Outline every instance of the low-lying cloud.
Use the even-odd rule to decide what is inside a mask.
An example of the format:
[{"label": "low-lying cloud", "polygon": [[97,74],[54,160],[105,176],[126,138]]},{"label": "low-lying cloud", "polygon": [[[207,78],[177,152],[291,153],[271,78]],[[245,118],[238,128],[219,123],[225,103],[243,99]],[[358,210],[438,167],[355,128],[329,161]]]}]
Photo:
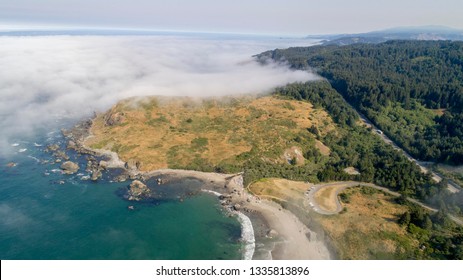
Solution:
[{"label": "low-lying cloud", "polygon": [[176,96],[213,96],[262,93],[270,91],[274,87],[293,82],[314,79],[314,75],[306,72],[289,70],[287,66],[274,64],[263,66],[254,61],[251,56],[256,53],[277,47],[283,47],[280,42],[260,40],[225,40],[202,38],[165,36],[149,37],[87,37],[58,36],[54,37],[0,37],[0,147],[5,148],[21,135],[30,134],[34,129],[61,116],[77,118],[89,115],[94,111],[106,110],[118,100],[133,96],[163,95]]}]

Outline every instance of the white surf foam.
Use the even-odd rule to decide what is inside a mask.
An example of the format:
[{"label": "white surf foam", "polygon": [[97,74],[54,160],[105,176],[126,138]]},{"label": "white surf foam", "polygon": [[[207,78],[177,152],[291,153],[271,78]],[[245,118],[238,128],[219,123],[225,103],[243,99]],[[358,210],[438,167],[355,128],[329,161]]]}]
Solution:
[{"label": "white surf foam", "polygon": [[33,156],[29,155],[28,158],[34,159],[35,161],[39,163],[41,161],[39,159]]},{"label": "white surf foam", "polygon": [[204,189],[201,191],[208,193],[214,194],[215,196],[219,197],[222,195],[220,193],[210,190],[204,190]]},{"label": "white surf foam", "polygon": [[245,247],[243,255],[243,259],[246,260],[251,260],[254,254],[255,248],[255,237],[253,227],[251,221],[247,216],[242,213],[238,211],[234,213],[236,213],[239,221],[241,224],[242,231],[241,236],[242,241],[245,245]]},{"label": "white surf foam", "polygon": [[[236,215],[238,220],[241,225],[241,239],[244,244],[244,248],[243,259],[246,260],[251,260],[254,254],[255,248],[255,239],[254,230],[251,221],[247,216],[242,213],[238,211],[233,211],[230,209],[227,210]],[[210,190],[203,190],[201,191],[213,194],[218,197],[223,194]]]},{"label": "white surf foam", "polygon": [[23,148],[21,149],[17,152],[22,153],[28,150],[25,148]]}]

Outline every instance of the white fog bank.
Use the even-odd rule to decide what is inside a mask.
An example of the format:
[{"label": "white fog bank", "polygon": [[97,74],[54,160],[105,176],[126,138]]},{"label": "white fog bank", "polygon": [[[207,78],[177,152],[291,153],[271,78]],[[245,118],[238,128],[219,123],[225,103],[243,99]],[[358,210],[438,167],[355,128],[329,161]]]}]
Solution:
[{"label": "white fog bank", "polygon": [[315,75],[301,71],[291,71],[287,66],[274,64],[263,66],[256,62],[251,56],[266,50],[289,46],[290,42],[274,40],[225,40],[206,38],[163,36],[142,37],[104,36],[50,36],[48,37],[0,37],[0,147],[10,147],[13,140],[23,135],[33,133],[34,129],[61,116],[75,118],[84,117],[95,111],[105,110],[121,99],[133,96],[164,95],[175,96],[215,96],[241,94],[255,94],[269,92],[272,88],[294,82],[315,79]]}]

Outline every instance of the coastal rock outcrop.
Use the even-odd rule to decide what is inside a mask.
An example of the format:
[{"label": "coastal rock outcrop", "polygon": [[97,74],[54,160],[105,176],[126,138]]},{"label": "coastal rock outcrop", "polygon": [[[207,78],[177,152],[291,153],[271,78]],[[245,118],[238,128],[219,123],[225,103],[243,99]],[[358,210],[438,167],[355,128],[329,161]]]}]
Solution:
[{"label": "coastal rock outcrop", "polygon": [[149,196],[151,192],[150,190],[145,184],[138,180],[134,180],[128,187],[127,198],[129,200],[139,201]]},{"label": "coastal rock outcrop", "polygon": [[90,119],[77,124],[70,130],[62,130],[62,135],[68,139],[66,149],[70,150],[74,150],[79,153],[83,154],[92,155],[96,155],[96,153],[82,145],[85,138],[89,136],[90,132],[89,131],[93,123],[93,119]]},{"label": "coastal rock outcrop", "polygon": [[141,163],[138,161],[134,159],[129,159],[125,164],[125,168],[129,170],[130,171],[134,171],[138,170],[141,166]]},{"label": "coastal rock outcrop", "polygon": [[105,125],[110,126],[118,125],[124,123],[126,120],[125,116],[123,112],[109,112],[104,118]]},{"label": "coastal rock outcrop", "polygon": [[47,152],[52,152],[56,151],[60,148],[59,145],[55,144],[50,144],[52,145],[48,145],[46,149]]},{"label": "coastal rock outcrop", "polygon": [[91,179],[92,181],[96,181],[100,178],[102,177],[102,172],[99,170],[95,170],[92,172]]},{"label": "coastal rock outcrop", "polygon": [[76,173],[79,169],[79,165],[71,161],[65,161],[60,167],[66,175],[67,174],[72,174]]},{"label": "coastal rock outcrop", "polygon": [[113,179],[116,182],[122,182],[126,181],[129,177],[129,175],[125,172],[117,176]]},{"label": "coastal rock outcrop", "polygon": [[103,169],[107,169],[108,167],[108,162],[103,160],[100,160],[99,165],[100,168]]},{"label": "coastal rock outcrop", "polygon": [[67,145],[67,149],[70,149],[77,150],[77,145],[75,141],[71,140],[69,140]]},{"label": "coastal rock outcrop", "polygon": [[69,157],[64,151],[58,150],[54,152],[53,155],[55,158],[63,160],[69,160]]},{"label": "coastal rock outcrop", "polygon": [[91,176],[91,180],[93,181],[97,181],[98,179],[102,177],[102,172],[103,168],[100,165],[100,163],[98,163],[96,158],[92,156],[88,156],[90,157],[87,157],[87,162],[86,171],[92,174]]}]

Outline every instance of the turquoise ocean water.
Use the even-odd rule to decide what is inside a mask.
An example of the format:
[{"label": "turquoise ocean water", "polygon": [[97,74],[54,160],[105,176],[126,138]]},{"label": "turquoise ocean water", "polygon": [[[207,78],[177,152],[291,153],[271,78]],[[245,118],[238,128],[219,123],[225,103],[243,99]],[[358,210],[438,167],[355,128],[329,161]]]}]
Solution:
[{"label": "turquoise ocean water", "polygon": [[[105,111],[121,98],[141,94],[198,94],[226,94],[267,91],[272,87],[291,81],[303,81],[311,77],[306,73],[288,73],[286,66],[281,69],[249,63],[254,55],[270,49],[313,45],[317,41],[304,38],[283,38],[276,36],[262,36],[219,34],[173,34],[154,36],[2,36],[0,47],[0,59],[4,67],[0,67],[0,84],[3,88],[0,93],[0,259],[241,259],[245,245],[240,241],[241,226],[235,217],[231,218],[222,210],[217,199],[210,194],[202,193],[181,202],[173,200],[157,204],[135,204],[121,199],[119,190],[130,183],[111,183],[106,179],[96,183],[81,180],[85,175],[85,160],[80,160],[81,174],[69,176],[52,171],[60,168],[58,164],[42,163],[46,160],[52,160],[52,156],[44,151],[47,144],[62,140],[58,129],[71,126],[78,121],[61,119],[90,117],[94,110]],[[242,235],[254,238],[249,220]],[[18,163],[15,167],[6,167],[9,162]],[[185,180],[182,184],[197,184],[192,181]],[[128,206],[134,204],[135,210],[129,211]],[[35,135],[25,137],[25,132]],[[78,32],[73,35],[84,35]]]},{"label": "turquoise ocean water", "polygon": [[[126,201],[119,196],[120,190],[131,182],[111,183],[108,178],[95,182],[81,180],[86,174],[83,158],[79,158],[81,170],[79,175],[64,175],[58,172],[59,164],[44,163],[43,160],[52,160],[51,154],[44,152],[45,146],[50,143],[63,140],[57,130],[52,133],[44,133],[31,139],[19,139],[12,144],[17,152],[0,158],[0,259],[241,259],[243,246],[240,241],[241,229],[239,222],[222,210],[216,197],[205,193],[181,201],[165,201],[157,204],[137,203]],[[200,184],[192,180],[186,180],[184,184]],[[9,162],[17,163],[16,167],[6,167]],[[129,205],[135,206],[135,210],[128,210]]]}]

